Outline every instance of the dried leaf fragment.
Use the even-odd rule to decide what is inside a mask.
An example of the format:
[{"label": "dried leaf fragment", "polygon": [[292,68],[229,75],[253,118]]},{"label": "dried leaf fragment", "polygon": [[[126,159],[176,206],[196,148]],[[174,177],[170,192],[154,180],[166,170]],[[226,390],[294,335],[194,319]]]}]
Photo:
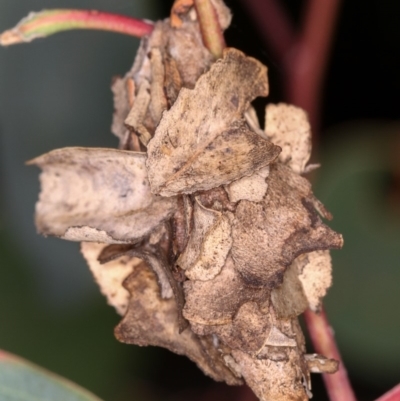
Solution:
[{"label": "dried leaf fragment", "polygon": [[140,259],[127,256],[118,260],[112,261],[105,265],[101,264],[98,260],[98,257],[106,245],[92,242],[81,242],[81,251],[101,291],[106,297],[109,304],[115,308],[118,314],[124,315],[127,309],[129,301],[129,292],[121,285],[124,281],[132,272],[135,267],[142,262]]},{"label": "dried leaf fragment", "polygon": [[212,353],[213,357],[210,357],[208,349],[203,342],[198,339],[191,330],[186,330],[179,334],[178,319],[178,311],[174,299],[161,299],[155,275],[143,263],[135,267],[134,271],[125,282],[125,287],[131,295],[127,313],[115,330],[116,338],[123,342],[141,345],[152,345],[164,347],[176,353],[185,355],[195,362],[208,375],[219,381],[223,380],[230,384],[240,384],[241,382],[225,365],[221,355],[218,359],[218,354]]},{"label": "dried leaf fragment", "polygon": [[298,269],[299,273],[299,279],[302,285],[304,293],[307,298],[308,304],[311,310],[315,312],[319,311],[321,304],[321,300],[326,294],[328,289],[332,283],[332,274],[331,257],[329,251],[325,250],[326,251],[317,251],[304,254],[295,259],[294,263]]},{"label": "dried leaf fragment", "polygon": [[233,243],[231,252],[236,268],[247,283],[254,287],[265,286],[271,289],[281,284],[284,272],[298,255],[316,250],[340,248],[343,242],[342,237],[323,224],[315,208],[315,199],[311,191],[311,187],[308,181],[280,163],[271,165],[270,173],[267,179],[268,187],[267,193],[262,203],[254,203],[244,200],[240,201],[237,207],[232,228]]},{"label": "dried leaf fragment", "polygon": [[178,266],[185,270],[186,276],[192,280],[209,280],[215,277],[221,270],[224,265],[232,244],[230,221],[227,215],[214,210],[205,208],[196,197],[194,205],[193,217],[194,225],[187,245],[184,251],[180,256],[177,262]]},{"label": "dried leaf fragment", "polygon": [[269,166],[262,168],[250,176],[247,176],[235,181],[230,184],[226,186],[227,193],[231,202],[237,202],[240,200],[247,200],[253,202],[261,202],[267,191],[268,185],[266,179],[269,174]]},{"label": "dried leaf fragment", "polygon": [[227,49],[222,59],[213,64],[210,70],[199,78],[193,90],[182,88],[174,105],[164,113],[153,139],[149,142],[147,164],[152,191],[163,196],[171,196],[181,193],[192,193],[197,191],[211,189],[248,175],[261,168],[266,166],[277,157],[281,149],[252,131],[245,121],[244,114],[255,97],[268,95],[268,84],[265,67],[254,59],[247,57],[237,49]]},{"label": "dried leaf fragment", "polygon": [[265,132],[268,138],[275,144],[281,147],[282,151],[279,156],[279,160],[290,167],[294,171],[299,174],[302,174],[311,155],[311,131],[309,122],[305,111],[292,105],[282,103],[278,104],[268,104],[266,108],[265,127]]},{"label": "dried leaf fragment", "polygon": [[39,166],[43,171],[40,177],[42,190],[36,208],[36,224],[39,232],[45,235],[52,235],[75,241],[90,241],[108,243],[125,243],[134,242],[144,237],[172,214],[176,206],[175,198],[168,199],[153,196],[150,191],[145,164],[145,154],[112,149],[90,148],[65,148],[55,150],[32,160],[27,163]]},{"label": "dried leaf fragment", "polygon": [[241,305],[247,301],[263,301],[269,294],[263,290],[259,290],[247,287],[235,269],[232,259],[228,257],[224,266],[219,274],[212,280],[203,281],[197,280],[189,280],[184,283],[184,288],[186,303],[183,311],[184,317],[192,323],[206,325],[221,325],[231,323],[235,314]]}]

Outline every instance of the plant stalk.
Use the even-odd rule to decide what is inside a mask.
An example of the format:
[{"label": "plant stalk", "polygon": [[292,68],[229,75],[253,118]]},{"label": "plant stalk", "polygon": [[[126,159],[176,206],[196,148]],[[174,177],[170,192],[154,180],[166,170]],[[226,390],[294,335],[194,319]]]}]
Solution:
[{"label": "plant stalk", "polygon": [[203,41],[206,47],[216,59],[221,58],[223,50],[226,46],[223,34],[218,18],[216,11],[213,6],[210,0],[194,0],[194,3],[198,17],[200,25]]},{"label": "plant stalk", "polygon": [[31,13],[17,24],[14,28],[6,31],[0,35],[0,44],[4,46],[20,43],[29,42],[35,39],[46,37],[58,32],[75,29],[92,29],[115,32],[136,37],[141,37],[150,33],[153,29],[153,23],[121,15],[91,10],[79,10],[56,9],[52,10],[46,10],[36,13]]},{"label": "plant stalk", "polygon": [[310,336],[316,352],[329,358],[331,358],[339,361],[339,370],[333,374],[323,374],[323,378],[329,397],[330,401],[356,401],[354,393],[347,375],[346,369],[336,344],[333,331],[328,321],[324,310],[317,314],[307,309],[304,315],[305,319]]}]

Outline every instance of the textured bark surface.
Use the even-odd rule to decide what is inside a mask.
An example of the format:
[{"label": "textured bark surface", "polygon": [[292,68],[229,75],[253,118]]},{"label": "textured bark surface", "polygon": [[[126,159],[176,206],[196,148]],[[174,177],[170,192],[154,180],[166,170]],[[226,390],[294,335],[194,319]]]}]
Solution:
[{"label": "textured bark surface", "polygon": [[[307,355],[303,336],[296,317],[308,308],[318,312],[322,298],[331,284],[331,265],[329,249],[342,247],[343,239],[322,221],[332,217],[312,193],[310,182],[301,175],[311,169],[307,165],[311,151],[310,126],[305,113],[296,107],[284,104],[267,105],[265,128],[261,128],[251,103],[256,97],[268,95],[267,68],[236,49],[226,49],[221,59],[215,62],[203,44],[192,0],[177,0],[169,20],[158,22],[151,36],[143,39],[131,71],[113,83],[115,107],[113,131],[120,139],[120,150],[68,148],[51,152],[31,161],[43,169],[41,177],[42,190],[36,210],[36,223],[41,233],[84,242],[81,249],[102,292],[123,318],[115,330],[116,338],[125,343],[161,346],[190,357],[207,375],[230,384],[240,384],[246,381],[262,401],[308,400],[311,396],[310,372],[335,372],[338,364],[319,355]],[[220,0],[213,0],[221,27],[226,28],[230,20],[229,12]]]}]

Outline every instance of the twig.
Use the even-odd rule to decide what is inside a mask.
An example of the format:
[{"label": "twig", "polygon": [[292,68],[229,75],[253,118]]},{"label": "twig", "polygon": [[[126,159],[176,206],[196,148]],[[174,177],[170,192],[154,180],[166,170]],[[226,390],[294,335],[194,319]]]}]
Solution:
[{"label": "twig", "polygon": [[377,399],[376,401],[399,401],[400,399],[400,384],[398,384],[398,385]]},{"label": "twig", "polygon": [[221,57],[223,50],[226,46],[223,34],[218,18],[216,11],[213,6],[210,0],[194,0],[194,3],[198,17],[201,31],[204,43],[206,47],[216,59]]},{"label": "twig", "polygon": [[334,338],[334,334],[332,329],[330,326],[325,313],[323,310],[318,314],[311,311],[312,310],[307,310],[304,314],[308,330],[316,352],[329,358],[335,359],[340,362],[339,369],[335,374],[323,374],[323,377],[330,401],[356,401],[354,393],[348,378],[346,370]]},{"label": "twig", "polygon": [[150,33],[153,29],[153,24],[150,22],[136,19],[120,15],[90,10],[72,10],[56,9],[54,10],[46,10],[36,13],[31,13],[17,24],[14,28],[6,31],[0,35],[0,44],[4,46],[31,41],[37,38],[43,38],[58,32],[74,29],[95,29],[116,32],[137,37],[141,37]]}]

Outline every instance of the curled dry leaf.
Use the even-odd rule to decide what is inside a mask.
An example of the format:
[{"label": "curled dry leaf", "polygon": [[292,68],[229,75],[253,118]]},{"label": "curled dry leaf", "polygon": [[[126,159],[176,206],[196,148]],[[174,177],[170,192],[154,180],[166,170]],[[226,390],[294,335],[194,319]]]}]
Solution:
[{"label": "curled dry leaf", "polygon": [[[296,107],[283,104],[267,106],[265,131],[261,130],[256,114],[250,104],[255,97],[268,95],[267,67],[235,49],[226,49],[221,59],[213,64],[213,57],[203,44],[193,1],[175,1],[171,20],[157,22],[151,36],[143,39],[132,69],[113,83],[115,110],[112,130],[119,139],[122,150],[69,148],[54,151],[31,161],[42,168],[42,191],[36,209],[36,222],[40,233],[81,241],[83,254],[108,301],[125,317],[114,331],[119,341],[143,345],[157,345],[188,356],[209,376],[233,384],[248,383],[261,401],[307,400],[310,396],[310,372],[335,372],[338,363],[318,355],[307,355],[297,316],[309,307],[316,311],[331,282],[330,249],[342,247],[342,237],[323,223],[322,218],[330,219],[331,215],[313,195],[310,183],[302,177],[311,153],[310,127],[305,113]],[[221,0],[211,0],[223,29],[229,24],[230,14]]]},{"label": "curled dry leaf", "polygon": [[146,154],[111,149],[89,148],[66,148],[55,150],[32,160],[27,163],[39,166],[43,170],[40,177],[41,189],[39,201],[36,206],[36,224],[39,232],[44,235],[52,235],[75,241],[90,241],[108,243],[126,243],[138,241],[147,235],[174,212],[176,205],[175,199],[155,197],[150,191],[145,165]]},{"label": "curled dry leaf", "polygon": [[128,306],[130,296],[129,293],[122,285],[125,279],[132,273],[134,268],[142,262],[140,259],[129,256],[113,261],[104,265],[98,261],[98,257],[102,251],[107,245],[99,243],[87,242],[81,242],[81,251],[103,295],[105,295],[109,304],[115,308],[118,314],[123,315],[125,314]]}]

